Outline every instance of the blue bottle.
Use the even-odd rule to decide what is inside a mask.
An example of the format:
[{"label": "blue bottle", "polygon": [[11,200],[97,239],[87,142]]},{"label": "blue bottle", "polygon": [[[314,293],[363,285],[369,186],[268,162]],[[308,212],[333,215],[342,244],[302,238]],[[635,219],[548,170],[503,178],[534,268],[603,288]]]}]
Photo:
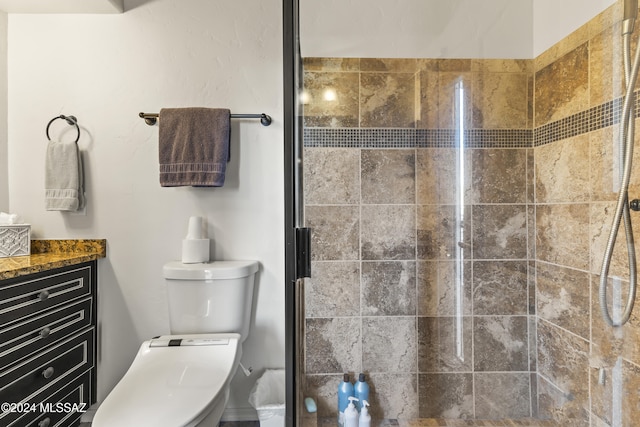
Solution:
[{"label": "blue bottle", "polygon": [[354,392],[355,396],[358,400],[357,405],[356,405],[359,413],[363,406],[363,402],[369,400],[369,386],[366,381],[364,373],[360,373],[357,381],[354,386]]},{"label": "blue bottle", "polygon": [[343,379],[338,388],[338,426],[343,427],[345,423],[345,410],[347,409],[349,402],[349,397],[354,397],[354,388],[350,380],[349,374],[345,372]]}]

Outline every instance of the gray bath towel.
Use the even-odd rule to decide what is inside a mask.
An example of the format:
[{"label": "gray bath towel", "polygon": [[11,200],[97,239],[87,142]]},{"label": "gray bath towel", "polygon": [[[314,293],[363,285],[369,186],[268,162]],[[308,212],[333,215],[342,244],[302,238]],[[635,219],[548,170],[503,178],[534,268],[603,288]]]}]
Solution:
[{"label": "gray bath towel", "polygon": [[76,211],[84,207],[84,198],[83,177],[82,160],[76,142],[65,142],[51,141],[48,143],[45,161],[45,209],[49,211]]},{"label": "gray bath towel", "polygon": [[208,186],[219,187],[223,185],[225,180],[226,166],[229,159],[230,119],[230,111],[226,109],[196,108],[169,108],[160,110],[159,117],[159,145],[160,183],[162,187],[181,186]]}]

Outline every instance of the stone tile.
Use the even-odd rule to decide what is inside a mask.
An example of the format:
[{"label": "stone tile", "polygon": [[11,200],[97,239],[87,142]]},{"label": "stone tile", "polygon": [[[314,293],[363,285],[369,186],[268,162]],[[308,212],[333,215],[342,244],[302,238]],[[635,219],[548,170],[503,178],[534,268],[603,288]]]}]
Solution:
[{"label": "stone tile", "polygon": [[535,116],[535,127],[540,126],[586,109],[589,105],[589,76],[588,43],[583,43],[565,55],[536,72],[535,97],[536,101]]},{"label": "stone tile", "polygon": [[[529,350],[528,354],[529,360],[529,372],[537,372],[537,320],[536,316],[528,316],[528,338]],[[531,397],[536,396],[532,392]]]},{"label": "stone tile", "polygon": [[416,73],[418,69],[418,59],[392,58],[362,58],[360,61],[360,65],[361,71],[365,72],[369,71],[376,72],[393,72]]},{"label": "stone tile", "polygon": [[361,232],[361,255],[363,260],[415,260],[415,207],[404,205],[362,205],[361,210],[362,219]]},{"label": "stone tile", "polygon": [[[474,111],[473,104],[473,76],[472,72],[449,70],[444,63],[440,63],[441,70],[436,72],[429,70],[421,71],[419,75],[420,93],[420,120],[417,127],[431,129],[456,129],[455,119],[456,115],[456,87],[463,87],[464,113],[464,124],[467,129],[472,128]],[[459,68],[456,63],[453,68]]]},{"label": "stone tile", "polygon": [[306,368],[305,372],[309,374],[318,373],[343,373],[352,370],[360,372],[361,368],[362,348],[360,332],[360,318],[315,318],[306,320]]},{"label": "stone tile", "polygon": [[539,320],[537,328],[538,373],[552,383],[556,389],[569,399],[575,401],[576,408],[570,412],[575,419],[576,410],[588,407],[589,359],[589,342],[574,335],[543,320]]},{"label": "stone tile", "polygon": [[473,383],[472,374],[468,373],[436,373],[432,374],[420,374],[418,378],[419,401],[422,402],[419,409],[419,416],[423,418],[435,418],[464,419],[473,418]]},{"label": "stone tile", "polygon": [[481,371],[528,371],[528,359],[527,316],[487,316],[485,317],[474,317],[474,368],[476,372]]},{"label": "stone tile", "polygon": [[331,417],[334,423],[337,423],[337,389],[339,384],[343,378],[343,373],[337,374],[307,374],[305,376],[305,390],[303,390],[304,397],[311,397],[315,400],[317,408],[317,414],[318,418],[323,417]]},{"label": "stone tile", "polygon": [[623,359],[622,366],[622,377],[624,382],[622,396],[623,396],[622,409],[623,407],[622,422],[623,425],[632,425],[638,422],[640,415],[640,408],[638,404],[638,396],[640,392],[640,367]]},{"label": "stone tile", "polygon": [[[473,370],[472,359],[472,332],[473,323],[471,317],[418,317],[418,369],[420,373],[435,372],[469,372]],[[462,343],[460,355],[458,353],[458,339]],[[460,337],[458,337],[458,321],[460,321]]]},{"label": "stone tile", "polygon": [[417,266],[417,291],[418,295],[417,312],[418,316],[455,316],[458,310],[458,300],[461,296],[460,308],[463,315],[472,315],[472,287],[471,262],[464,262],[463,268],[459,270],[457,261],[418,261]]},{"label": "stone tile", "polygon": [[590,300],[590,294],[585,291],[590,281],[590,276],[587,272],[579,271],[541,262],[538,262],[536,271],[537,283],[537,314],[542,318],[574,333],[586,339],[590,339],[590,322],[588,317]]},{"label": "stone tile", "polygon": [[535,153],[536,199],[537,203],[580,202],[589,200],[589,134],[585,134],[537,147]]},{"label": "stone tile", "polygon": [[[613,216],[615,212],[615,202],[599,202],[597,203],[591,203],[590,228],[591,272],[598,274],[601,272],[602,264],[613,221]],[[617,277],[627,281],[629,276],[627,246],[624,227],[622,222],[617,234],[616,241],[609,267],[609,277]],[[634,241],[638,242],[640,238],[640,228],[635,225],[634,218],[634,214],[632,211],[632,225]]]},{"label": "stone tile", "polygon": [[473,209],[473,259],[525,259],[527,254],[527,224],[526,205],[475,205]]},{"label": "stone tile", "polygon": [[313,58],[305,57],[303,60],[303,66],[305,71],[360,71],[360,58]]},{"label": "stone tile", "polygon": [[528,300],[527,261],[474,261],[473,266],[473,309],[474,315],[523,315],[528,314]]},{"label": "stone tile", "polygon": [[307,206],[305,210],[306,218],[306,226],[312,228],[311,256],[313,260],[355,260],[359,258],[359,244],[360,222],[358,206]]},{"label": "stone tile", "polygon": [[592,37],[589,44],[589,55],[590,65],[589,70],[590,76],[590,105],[594,106],[622,96],[624,92],[624,68],[622,56],[622,49],[621,24],[617,24],[603,29]]},{"label": "stone tile", "polygon": [[321,317],[356,316],[360,315],[360,262],[324,261],[314,261],[312,265],[312,277],[305,279],[305,317]]},{"label": "stone tile", "polygon": [[537,227],[536,222],[536,206],[530,203],[527,207],[527,258],[531,260],[537,259],[536,252],[536,231]]},{"label": "stone tile", "polygon": [[402,128],[414,128],[416,119],[415,103],[416,79],[413,73],[381,73],[361,72],[360,77],[360,127],[373,128],[383,128],[387,127]]},{"label": "stone tile", "polygon": [[359,127],[359,72],[304,72],[304,90],[307,100],[304,106],[304,127]]},{"label": "stone tile", "polygon": [[304,151],[304,183],[305,203],[310,205],[323,204],[360,204],[360,154],[358,149],[340,148],[312,148],[306,147]]},{"label": "stone tile", "polygon": [[556,205],[537,205],[536,210],[536,257],[541,260],[583,270],[587,270],[589,266],[589,204],[558,204]]},{"label": "stone tile", "polygon": [[416,322],[415,317],[365,317],[362,321],[362,363],[365,370],[371,372],[389,373],[396,372],[416,372],[417,347],[416,342]]},{"label": "stone tile", "polygon": [[527,151],[520,149],[471,149],[472,162],[471,166],[473,173],[472,183],[474,203],[526,203],[526,181]]},{"label": "stone tile", "polygon": [[473,128],[496,129],[525,129],[527,125],[528,101],[528,74],[522,73],[496,72],[485,71],[473,74],[473,103],[474,107],[473,118]]},{"label": "stone tile", "polygon": [[[530,385],[531,407],[531,417],[535,419],[539,419],[538,400],[538,382],[537,377],[538,379],[537,373],[534,371],[530,373]],[[532,422],[530,426],[538,425]]]},{"label": "stone tile", "polygon": [[[640,314],[636,308],[627,323],[620,327],[611,327],[603,320],[599,298],[599,275],[592,275],[591,282],[592,289],[591,316],[591,360],[597,359],[602,366],[612,366],[620,356],[636,364],[640,364]],[[623,311],[627,301],[628,289],[628,281],[618,281],[615,285],[610,278],[607,285],[607,305],[610,315],[617,321]],[[636,307],[638,307],[638,296],[636,296]]]},{"label": "stone tile", "polygon": [[371,413],[372,419],[378,420],[389,419],[412,419],[418,417],[418,412],[417,405],[414,403],[418,401],[417,378],[417,374],[413,373],[402,372],[389,374],[381,373],[373,373],[369,376]]},{"label": "stone tile", "polygon": [[526,203],[535,203],[535,149],[526,149]]},{"label": "stone tile", "polygon": [[475,418],[484,419],[507,418],[519,419],[530,416],[530,398],[529,394],[530,390],[528,373],[479,373],[474,375],[475,407]]},{"label": "stone tile", "polygon": [[415,204],[415,149],[372,149],[370,150],[361,150],[362,201],[363,204]]},{"label": "stone tile", "polygon": [[[456,240],[456,232],[460,225],[460,221],[456,221],[456,215],[460,215],[455,206],[435,205],[417,206],[417,253],[418,259],[425,260],[452,260],[456,259],[456,253],[458,246]],[[463,254],[465,259],[470,258],[470,233],[466,232],[464,236]],[[471,216],[471,210],[469,206],[465,206],[465,216],[462,221],[463,225]]]},{"label": "stone tile", "polygon": [[575,398],[577,397],[570,393],[565,393],[560,390],[542,376],[538,376],[539,404],[539,417],[543,419],[549,419],[553,420],[551,425],[565,427],[582,427],[589,426],[589,414],[586,409],[584,400]]},{"label": "stone tile", "polygon": [[412,261],[386,261],[384,262],[362,262],[362,316],[383,316],[416,315],[416,263]]},{"label": "stone tile", "polygon": [[[619,146],[620,142],[619,125],[616,125],[595,131],[590,134],[590,145],[591,167],[590,184],[592,200],[603,201],[613,201],[617,200],[619,187],[621,170],[623,166],[620,159]],[[640,169],[633,167],[631,173],[629,189],[629,194],[640,194]],[[634,150],[633,160],[633,164],[636,165],[640,163],[640,150]],[[635,132],[635,147],[640,143],[640,132]],[[636,130],[640,125],[640,120],[636,119]]]},{"label": "stone tile", "polygon": [[528,296],[528,312],[531,316],[536,314],[536,285],[537,279],[535,274],[536,262],[534,261],[528,261],[528,287],[529,291]]},{"label": "stone tile", "polygon": [[[612,126],[594,131],[590,135],[590,198],[594,201],[613,201],[617,199],[617,191],[619,187],[619,175],[618,142],[616,136],[619,135],[619,126]],[[614,172],[614,157],[616,162]]]},{"label": "stone tile", "polygon": [[[458,173],[457,161],[459,154],[459,150],[452,148],[429,148],[416,150],[416,199],[418,204],[455,204],[459,199],[457,191],[462,188],[465,200],[471,200],[471,188],[472,182],[471,175],[472,167],[467,167],[462,178]],[[463,155],[465,164],[472,165],[471,153],[476,150],[466,150]]]},{"label": "stone tile", "polygon": [[533,61],[526,59],[471,59],[471,70],[475,72],[492,73],[533,73]]}]

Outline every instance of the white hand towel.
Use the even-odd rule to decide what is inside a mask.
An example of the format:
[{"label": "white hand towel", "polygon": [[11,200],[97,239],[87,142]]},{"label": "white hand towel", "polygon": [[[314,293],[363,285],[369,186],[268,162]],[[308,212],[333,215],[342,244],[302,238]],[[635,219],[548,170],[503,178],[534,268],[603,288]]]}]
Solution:
[{"label": "white hand towel", "polygon": [[51,141],[48,143],[45,163],[45,209],[49,211],[76,211],[84,207],[83,173],[81,157],[76,142],[65,142]]}]

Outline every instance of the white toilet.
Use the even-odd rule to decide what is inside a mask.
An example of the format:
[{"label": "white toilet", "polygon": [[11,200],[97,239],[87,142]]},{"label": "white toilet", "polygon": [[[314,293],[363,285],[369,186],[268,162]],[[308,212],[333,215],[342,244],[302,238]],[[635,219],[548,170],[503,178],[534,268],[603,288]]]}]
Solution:
[{"label": "white toilet", "polygon": [[158,337],[144,342],[126,374],[98,408],[91,427],[183,427],[202,426],[213,427],[218,425],[229,396],[229,384],[239,364],[242,352],[242,343],[248,335],[252,305],[254,280],[259,264],[255,261],[217,261],[209,263],[189,264],[174,262],[166,264],[163,270],[168,288],[168,294],[171,335]]}]

